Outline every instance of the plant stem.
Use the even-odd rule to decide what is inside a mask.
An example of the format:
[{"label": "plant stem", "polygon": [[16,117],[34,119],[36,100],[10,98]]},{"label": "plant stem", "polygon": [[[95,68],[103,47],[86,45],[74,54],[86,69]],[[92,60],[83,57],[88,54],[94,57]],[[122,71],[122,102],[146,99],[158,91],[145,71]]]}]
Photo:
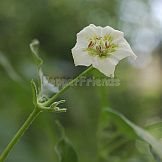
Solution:
[{"label": "plant stem", "polygon": [[0,156],[0,162],[4,162],[8,155],[11,150],[18,141],[29,127],[39,114],[41,112],[40,110],[35,108],[31,114],[29,116],[25,122],[15,135],[10,142],[6,147]]},{"label": "plant stem", "polygon": [[[0,162],[4,162],[7,157],[9,153],[12,149],[14,146],[23,135],[25,132],[36,118],[39,114],[41,111],[41,109],[35,108],[31,114],[29,116],[25,122],[15,135],[10,142],[6,147],[0,156]],[[53,103],[57,97],[58,97],[63,93],[74,83],[78,80],[84,75],[91,71],[93,68],[91,65],[89,68],[84,71],[74,79],[72,80],[63,87],[57,94],[52,97],[46,102],[44,104],[45,106],[49,105]]]},{"label": "plant stem", "polygon": [[88,68],[79,75],[64,86],[57,94],[52,97],[46,102],[44,103],[46,107],[47,106],[48,106],[54,102],[56,98],[57,98],[66,91],[69,87],[83,76],[92,70],[94,68],[91,66]]}]

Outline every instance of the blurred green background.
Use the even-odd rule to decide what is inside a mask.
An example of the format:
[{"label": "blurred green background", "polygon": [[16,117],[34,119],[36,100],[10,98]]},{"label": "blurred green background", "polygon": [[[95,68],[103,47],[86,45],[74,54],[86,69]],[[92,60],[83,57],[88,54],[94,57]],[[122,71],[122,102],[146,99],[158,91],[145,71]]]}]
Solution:
[{"label": "blurred green background", "polygon": [[[66,131],[67,135],[73,144],[78,153],[80,162],[97,162],[97,150],[96,133],[98,124],[98,120],[101,109],[105,107],[110,107],[123,113],[127,118],[143,127],[161,120],[162,116],[162,15],[162,0],[67,0],[2,0],[0,2],[0,152],[5,146],[24,121],[33,108],[30,81],[33,77],[35,80],[36,68],[33,62],[29,45],[32,39],[37,38],[40,42],[40,53],[45,62],[44,67],[44,74],[51,76],[75,76],[85,69],[84,67],[74,67],[71,50],[76,41],[76,33],[86,26],[92,23],[96,25],[105,26],[109,25],[124,32],[138,58],[135,62],[128,59],[121,61],[116,70],[116,77],[120,79],[120,86],[114,87],[73,87],[63,95],[62,99],[66,99],[66,103],[64,106],[68,108],[67,113],[59,114],[44,113],[37,119],[18,144],[14,148],[12,152],[9,156],[7,162],[58,162],[54,147],[57,141],[55,121],[56,119],[60,120]],[[141,158],[145,158],[143,154],[139,153],[131,162],[138,162]],[[94,75],[102,76],[95,70]]]}]

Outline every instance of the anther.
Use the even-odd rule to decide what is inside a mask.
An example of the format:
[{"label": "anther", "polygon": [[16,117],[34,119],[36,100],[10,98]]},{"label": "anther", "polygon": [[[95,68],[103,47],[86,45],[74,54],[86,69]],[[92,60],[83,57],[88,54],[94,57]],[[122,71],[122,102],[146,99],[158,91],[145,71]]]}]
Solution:
[{"label": "anther", "polygon": [[110,46],[111,45],[107,43],[107,40],[105,43],[106,48],[109,48]]}]

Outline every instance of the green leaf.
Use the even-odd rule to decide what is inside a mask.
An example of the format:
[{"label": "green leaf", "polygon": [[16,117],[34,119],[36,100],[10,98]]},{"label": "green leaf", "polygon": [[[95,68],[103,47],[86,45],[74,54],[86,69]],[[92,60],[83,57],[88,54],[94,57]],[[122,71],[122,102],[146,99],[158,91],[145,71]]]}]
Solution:
[{"label": "green leaf", "polygon": [[151,146],[155,151],[160,158],[162,158],[162,145],[159,140],[158,140],[151,135],[150,133],[143,129],[131,122],[127,119],[121,114],[112,110],[109,109],[108,112],[114,115],[118,119],[125,122],[134,132],[134,134],[138,136],[141,139],[147,143],[151,145]]},{"label": "green leaf", "polygon": [[59,162],[78,162],[78,157],[76,152],[73,146],[67,137],[66,137],[64,129],[62,125],[58,122],[56,123],[59,129],[60,139],[56,145],[55,149],[58,156]]},{"label": "green leaf", "polygon": [[119,131],[127,134],[127,139],[131,140],[140,139],[144,141],[151,146],[154,151],[155,154],[161,159],[162,159],[162,145],[159,140],[158,140],[154,137],[147,131],[136,125],[130,121],[128,119],[118,112],[115,111],[111,109],[106,109],[105,111],[108,116],[109,121],[113,121],[117,126]]},{"label": "green leaf", "polygon": [[107,162],[111,161],[114,162],[119,162],[123,161],[126,162],[127,160],[130,161],[129,158],[132,157],[135,151],[135,142],[136,136],[133,132],[131,128],[126,124],[120,120],[118,120],[111,114],[106,111],[102,111],[100,118],[99,124],[98,135],[98,143],[99,157],[99,161],[102,162]]},{"label": "green leaf", "polygon": [[156,138],[161,139],[162,139],[162,121],[158,122],[156,122],[150,125],[149,125],[146,127],[147,131],[148,131],[156,137]]},{"label": "green leaf", "polygon": [[[147,131],[148,131],[152,134],[157,138],[160,140],[162,139],[162,122],[160,121],[161,122],[157,122],[150,125],[146,127]],[[162,162],[162,160],[160,158],[152,148],[150,145],[150,150],[152,154],[156,160],[158,162]]]},{"label": "green leaf", "polygon": [[34,39],[30,44],[30,48],[33,54],[33,56],[37,66],[39,67],[43,64],[43,60],[42,59],[39,55],[39,41],[36,39]]},{"label": "green leaf", "polygon": [[150,148],[150,152],[151,152],[154,158],[157,162],[162,162],[162,160],[157,154],[154,150],[154,148],[153,150],[151,146],[148,148]]}]

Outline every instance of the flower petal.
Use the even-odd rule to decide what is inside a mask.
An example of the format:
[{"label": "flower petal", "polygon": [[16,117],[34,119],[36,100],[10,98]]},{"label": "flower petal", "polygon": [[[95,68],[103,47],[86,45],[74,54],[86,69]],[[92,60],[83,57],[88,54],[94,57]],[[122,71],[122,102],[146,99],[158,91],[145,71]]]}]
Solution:
[{"label": "flower petal", "polygon": [[115,51],[113,55],[116,59],[120,60],[125,58],[126,57],[131,56],[135,59],[138,57],[135,55],[127,41],[123,38],[119,38],[121,39],[116,40],[117,45],[119,46],[116,51]]},{"label": "flower petal", "polygon": [[97,63],[95,60],[92,65],[94,66],[92,67],[94,67],[104,74],[109,77],[114,77],[115,65],[116,67],[115,63],[110,59],[109,58],[105,59],[97,59]]},{"label": "flower petal", "polygon": [[84,47],[84,48],[88,46],[90,38],[91,38],[97,35],[97,36],[101,36],[101,33],[102,27],[93,25],[94,24],[90,24],[90,25],[86,27],[77,34],[77,43],[80,47]]},{"label": "flower petal", "polygon": [[82,65],[88,66],[92,64],[92,58],[89,54],[88,56],[88,53],[83,51],[85,50],[77,46],[76,46],[72,49],[72,53],[74,61],[75,66]]},{"label": "flower petal", "polygon": [[105,26],[107,27],[102,28],[102,36],[108,35],[107,34],[112,36],[113,39],[117,39],[117,38],[125,36],[124,35],[124,33],[118,30],[116,30],[109,26]]}]

